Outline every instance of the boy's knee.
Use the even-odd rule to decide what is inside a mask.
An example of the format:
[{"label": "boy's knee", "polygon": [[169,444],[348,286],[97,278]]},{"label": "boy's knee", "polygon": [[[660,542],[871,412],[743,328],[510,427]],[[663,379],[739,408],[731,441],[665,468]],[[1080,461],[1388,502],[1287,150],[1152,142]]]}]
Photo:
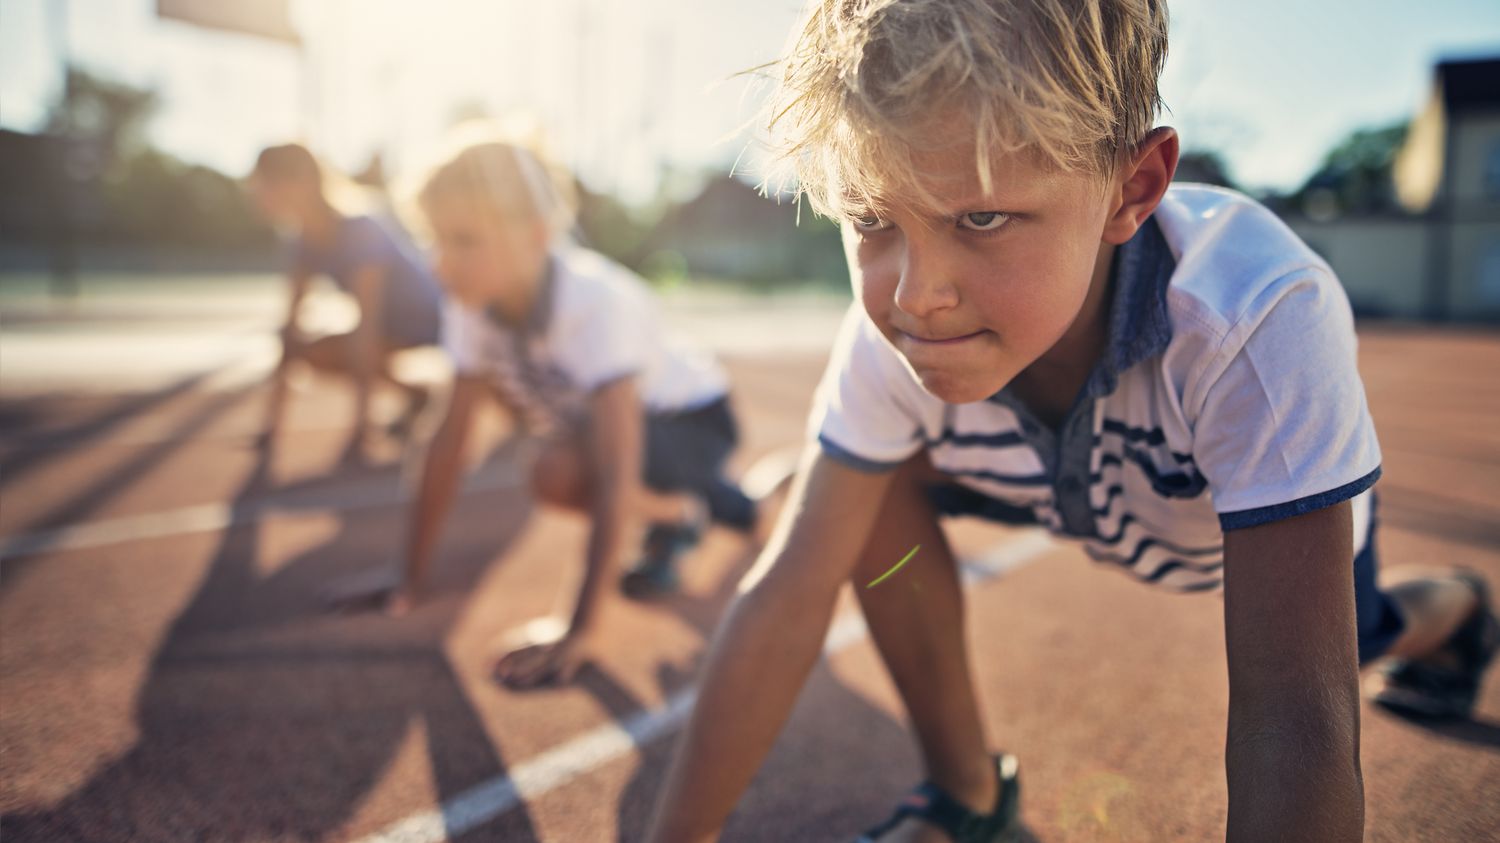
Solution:
[{"label": "boy's knee", "polygon": [[541,454],[533,465],[531,471],[531,484],[533,492],[538,498],[547,503],[562,506],[581,506],[586,484],[583,477],[583,468],[576,456],[559,447],[550,447]]},{"label": "boy's knee", "polygon": [[320,338],[303,344],[299,348],[296,356],[314,368],[323,371],[342,371],[348,369],[348,351],[342,337],[337,335]]}]

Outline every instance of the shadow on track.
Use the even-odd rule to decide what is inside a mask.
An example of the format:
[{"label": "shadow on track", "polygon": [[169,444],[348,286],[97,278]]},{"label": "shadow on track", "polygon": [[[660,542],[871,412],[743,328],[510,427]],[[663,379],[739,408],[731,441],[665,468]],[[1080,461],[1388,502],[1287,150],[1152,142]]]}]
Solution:
[{"label": "shadow on track", "polygon": [[[514,540],[529,514],[529,501],[504,489],[461,503],[486,507],[488,533],[450,545],[434,589],[434,606],[399,624],[381,616],[339,617],[317,611],[318,585],[387,554],[400,529],[390,507],[343,513],[334,536],[266,573],[266,561],[276,557],[258,521],[224,530],[220,546],[193,597],[168,628],[136,699],[137,743],[61,801],[42,810],[5,815],[2,830],[6,841],[105,840],[321,840],[340,836],[411,735],[421,732],[437,799],[449,799],[476,782],[505,774],[504,765],[444,652],[444,642],[468,591],[491,560]],[[537,839],[528,813],[518,809],[485,826],[488,833],[507,840]],[[265,491],[268,457],[264,452],[234,501],[238,507]]]}]

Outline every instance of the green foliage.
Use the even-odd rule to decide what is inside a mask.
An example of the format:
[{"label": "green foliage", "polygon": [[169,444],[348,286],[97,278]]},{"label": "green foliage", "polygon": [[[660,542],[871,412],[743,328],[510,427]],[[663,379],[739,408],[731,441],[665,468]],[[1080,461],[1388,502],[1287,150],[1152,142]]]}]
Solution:
[{"label": "green foliage", "polygon": [[643,270],[643,262],[648,256],[646,246],[652,227],[646,220],[647,214],[643,209],[631,208],[612,196],[592,192],[579,185],[579,208],[577,224],[587,244],[592,248],[637,271]]},{"label": "green foliage", "polygon": [[270,230],[254,213],[237,181],[208,167],[185,163],[153,147],[146,138],[146,126],[157,102],[156,92],[102,79],[76,67],[69,69],[64,96],[54,108],[46,124],[50,135],[93,141],[105,152],[97,183],[89,187],[102,198],[103,218],[93,229],[97,237],[149,244],[214,248],[269,247],[273,241]]},{"label": "green foliage", "polygon": [[1229,174],[1228,168],[1220,154],[1212,150],[1187,150],[1180,154],[1177,170],[1174,176],[1174,181],[1184,181],[1208,184],[1235,189],[1240,189]]},{"label": "green foliage", "polygon": [[272,245],[269,231],[250,209],[239,183],[213,169],[185,163],[150,147],[118,158],[105,181],[105,196],[109,215],[117,231],[127,239],[162,244],[209,247],[234,248]]},{"label": "green foliage", "polygon": [[66,72],[64,94],[49,115],[44,131],[49,134],[100,139],[112,150],[121,151],[142,148],[145,144],[145,127],[158,102],[155,92],[104,79],[76,66],[70,66]]},{"label": "green foliage", "polygon": [[1327,154],[1322,165],[1292,197],[1294,202],[1305,207],[1310,202],[1333,205],[1339,212],[1370,212],[1396,209],[1392,171],[1396,155],[1404,142],[1409,124],[1406,120],[1382,127],[1364,128],[1352,132]]}]

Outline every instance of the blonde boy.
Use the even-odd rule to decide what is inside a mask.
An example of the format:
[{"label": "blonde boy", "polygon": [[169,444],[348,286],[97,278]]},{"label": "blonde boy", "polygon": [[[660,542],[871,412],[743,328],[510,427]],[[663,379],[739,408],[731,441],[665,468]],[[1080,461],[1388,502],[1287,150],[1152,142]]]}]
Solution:
[{"label": "blonde boy", "polygon": [[923,549],[899,574],[923,587],[857,589],[867,622],[911,716],[929,780],[867,837],[886,840],[1009,841],[1019,833],[1015,759],[989,755],[964,647],[962,594],[938,516],[962,514],[1035,523],[1081,542],[1094,558],[1150,583],[1189,592],[1223,587],[1231,700],[1228,715],[1229,840],[1360,840],[1363,802],[1358,750],[1358,664],[1382,654],[1406,659],[1389,672],[1382,698],[1393,705],[1465,713],[1495,640],[1480,581],[1470,575],[1418,581],[1385,594],[1375,588],[1372,499],[1381,457],[1356,367],[1353,324],[1345,297],[1328,267],[1263,208],[1234,192],[1170,184],[1179,151],[1175,132],[1154,126],[1168,29],[1165,5],[1147,0],[826,0],[814,3],[785,60],[772,124],[812,206],[841,221],[857,304],[849,312],[813,407],[810,450],[783,520],[713,642],[698,703],[665,786],[651,839],[678,842],[712,838],[772,743],[816,657],[842,582],[870,582],[914,544]]},{"label": "blonde boy", "polygon": [[526,143],[498,130],[472,126],[458,133],[452,153],[426,177],[417,192],[421,221],[433,240],[437,274],[446,291],[441,342],[455,365],[456,377],[449,405],[428,449],[416,500],[412,508],[401,575],[394,582],[378,581],[348,589],[347,603],[381,601],[388,613],[403,614],[422,597],[442,527],[458,484],[465,445],[477,407],[491,399],[500,402],[541,446],[531,472],[531,490],[545,503],[583,513],[591,523],[582,582],[569,619],[505,655],[496,665],[497,678],[516,687],[565,682],[592,656],[600,633],[602,607],[626,542],[640,519],[651,523],[642,561],[623,579],[626,591],[638,597],[675,588],[674,564],[711,520],[750,534],[758,518],[757,506],[722,472],[738,438],[724,370],[709,356],[671,340],[646,283],[622,266],[568,241],[573,212],[572,179]]}]

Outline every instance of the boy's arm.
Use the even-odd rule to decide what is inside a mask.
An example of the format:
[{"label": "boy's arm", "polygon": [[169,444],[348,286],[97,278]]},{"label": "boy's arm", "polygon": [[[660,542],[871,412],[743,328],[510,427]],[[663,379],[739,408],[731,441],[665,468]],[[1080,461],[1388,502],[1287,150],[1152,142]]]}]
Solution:
[{"label": "boy's arm", "polygon": [[412,508],[406,544],[402,583],[391,607],[399,612],[421,597],[425,590],[432,556],[444,521],[453,501],[462,472],[466,444],[474,413],[483,396],[489,392],[484,379],[459,375],[455,380],[447,411],[427,449],[417,497]]},{"label": "boy's arm", "polygon": [[297,328],[298,315],[311,283],[311,273],[299,267],[289,272],[288,277],[289,293],[286,313],[281,331],[281,335],[284,341],[295,335]]},{"label": "boy's arm", "polygon": [[271,393],[267,410],[267,418],[262,441],[269,442],[281,428],[287,397],[287,368],[292,358],[296,356],[299,341],[297,329],[298,313],[310,285],[311,275],[299,267],[288,273],[288,301],[286,314],[279,334],[281,353],[277,365],[272,374]]},{"label": "boy's arm", "polygon": [[597,388],[590,397],[588,435],[583,444],[590,470],[590,531],[586,554],[586,568],[569,625],[560,638],[549,632],[542,640],[519,648],[506,655],[497,665],[496,676],[506,683],[522,688],[554,681],[568,682],[589,656],[590,641],[597,630],[600,607],[618,566],[624,537],[641,483],[644,437],[643,426],[644,414],[633,376],[625,376]]},{"label": "boy's arm", "polygon": [[1351,569],[1353,555],[1351,506],[1345,502],[1317,511],[1255,527],[1228,531],[1225,536],[1225,619],[1230,688],[1226,757],[1229,798],[1228,841],[1360,841],[1363,827],[1363,793],[1359,754],[1359,716],[1357,640]]},{"label": "boy's arm", "polygon": [[353,336],[351,367],[355,380],[357,397],[355,429],[357,437],[362,436],[367,426],[371,387],[379,360],[384,301],[384,271],[378,264],[360,267],[353,275],[352,289],[359,305],[360,318]]},{"label": "boy's arm", "polygon": [[591,468],[591,527],[586,553],[586,570],[569,627],[569,636],[589,635],[596,628],[599,605],[618,562],[635,492],[641,484],[644,443],[644,414],[636,388],[636,377],[626,376],[598,388],[590,397],[590,422],[586,439],[587,463]]},{"label": "boy's arm", "polygon": [[713,840],[774,741],[819,653],[841,585],[850,577],[879,509],[892,475],[859,472],[834,461],[814,450],[802,467],[772,539],[741,586],[741,592],[718,629],[704,666],[697,705],[680,741],[647,839],[660,842]]}]

